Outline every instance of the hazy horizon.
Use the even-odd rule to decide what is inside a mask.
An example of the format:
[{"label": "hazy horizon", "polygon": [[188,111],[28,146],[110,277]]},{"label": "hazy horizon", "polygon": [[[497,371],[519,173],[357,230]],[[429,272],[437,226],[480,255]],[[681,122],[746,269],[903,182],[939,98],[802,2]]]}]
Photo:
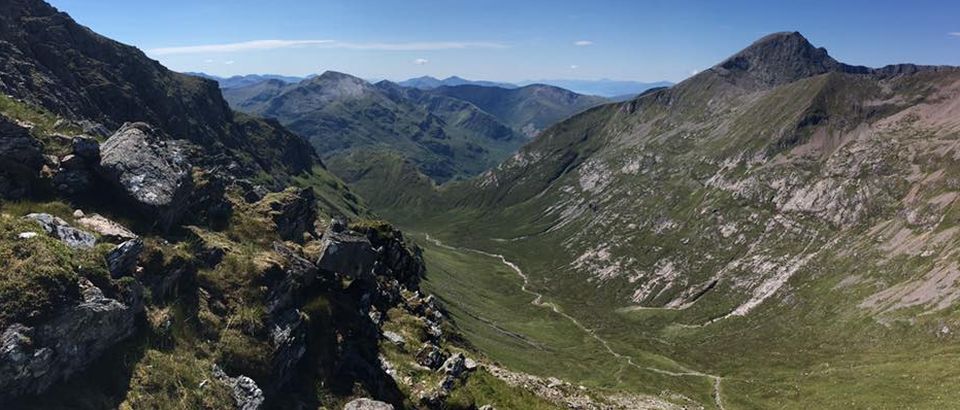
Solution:
[{"label": "hazy horizon", "polygon": [[246,74],[271,74],[304,76],[329,70],[345,72],[364,78],[381,78],[396,81],[427,75],[439,78],[455,76],[471,79],[517,83],[544,79],[611,80],[651,82],[666,81],[677,82],[724,59],[765,34],[782,31],[799,31],[818,47],[826,47],[835,58],[846,63],[873,67],[905,62],[940,65],[960,65],[960,25],[951,17],[960,13],[960,4],[935,4],[939,7],[918,7],[918,3],[868,2],[809,2],[802,4],[772,4],[755,0],[718,4],[702,1],[664,2],[514,2],[494,1],[455,3],[424,0],[402,3],[311,2],[283,0],[267,6],[249,1],[212,0],[199,3],[180,0],[160,3],[105,1],[55,0],[51,3],[97,32],[138,47],[174,71],[201,72],[224,77]]}]

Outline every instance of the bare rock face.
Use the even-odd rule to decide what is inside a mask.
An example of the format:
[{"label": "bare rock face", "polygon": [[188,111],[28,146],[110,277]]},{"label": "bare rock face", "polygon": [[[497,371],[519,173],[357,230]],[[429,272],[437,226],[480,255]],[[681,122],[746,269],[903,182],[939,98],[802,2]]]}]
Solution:
[{"label": "bare rock face", "polygon": [[745,49],[724,61],[714,68],[728,74],[736,75],[742,73],[762,84],[769,85],[780,85],[800,79],[829,72],[843,70],[844,66],[829,56],[826,49],[813,47],[799,32],[785,32],[772,34],[762,38]]},{"label": "bare rock face", "polygon": [[0,333],[0,403],[6,399],[25,395],[42,393],[54,384],[67,378],[84,369],[114,344],[130,336],[135,331],[135,318],[143,309],[141,288],[133,282],[119,292],[121,296],[116,299],[104,296],[104,292],[85,279],[81,279],[83,302],[65,309],[51,320],[35,327],[29,327],[14,323]]},{"label": "bare rock face", "polygon": [[286,191],[283,199],[271,203],[274,221],[277,227],[279,236],[285,240],[300,242],[303,238],[304,233],[311,231],[317,216],[316,203],[316,198],[312,189],[307,188],[295,191]]},{"label": "bare rock face", "polygon": [[374,250],[369,240],[364,236],[347,233],[337,233],[329,231],[324,235],[321,255],[317,263],[318,267],[322,270],[339,274],[351,279],[372,279],[374,270],[378,255]]},{"label": "bare rock face", "polygon": [[147,215],[156,218],[159,227],[163,230],[167,229],[179,219],[188,205],[187,199],[193,190],[191,167],[182,148],[177,144],[162,140],[149,125],[142,123],[127,123],[104,143],[101,148],[100,172],[104,178],[111,182],[118,188]]},{"label": "bare rock face", "polygon": [[132,274],[133,271],[136,266],[138,259],[144,248],[144,244],[142,240],[138,238],[129,240],[115,247],[111,252],[106,255],[106,262],[111,276],[115,279]]},{"label": "bare rock face", "polygon": [[29,189],[32,182],[37,178],[44,163],[41,144],[31,136],[29,129],[23,127],[4,116],[0,115],[0,197],[15,198],[22,197]]},{"label": "bare rock face", "polygon": [[348,403],[344,406],[343,410],[392,410],[395,408],[390,404],[370,399],[360,398],[361,399],[356,399]]}]

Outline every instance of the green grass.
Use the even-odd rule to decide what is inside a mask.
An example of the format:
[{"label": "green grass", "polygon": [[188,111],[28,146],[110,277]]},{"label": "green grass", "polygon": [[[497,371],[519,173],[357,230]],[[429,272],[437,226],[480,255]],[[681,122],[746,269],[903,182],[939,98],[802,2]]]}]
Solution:
[{"label": "green grass", "polygon": [[654,354],[637,352],[632,359],[636,366],[626,364],[625,360],[612,355],[600,342],[568,319],[544,307],[531,304],[535,297],[520,290],[522,282],[517,274],[494,258],[470,252],[455,251],[420,241],[425,250],[428,273],[423,285],[426,290],[438,295],[451,312],[458,328],[463,331],[469,342],[486,355],[510,368],[544,377],[557,377],[571,382],[605,390],[636,392],[657,395],[665,388],[709,405],[712,386],[706,378],[694,377],[673,377],[646,370],[647,366],[678,372],[682,369],[670,359]]}]

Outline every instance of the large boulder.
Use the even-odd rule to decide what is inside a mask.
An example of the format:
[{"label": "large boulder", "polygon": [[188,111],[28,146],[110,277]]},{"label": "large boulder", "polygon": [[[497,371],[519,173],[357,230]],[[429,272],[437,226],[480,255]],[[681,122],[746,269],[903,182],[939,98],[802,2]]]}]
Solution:
[{"label": "large boulder", "polygon": [[4,116],[0,114],[0,197],[13,198],[21,197],[28,192],[33,182],[38,176],[44,164],[44,159],[41,145],[30,133],[29,129],[18,124]]},{"label": "large boulder", "polygon": [[53,385],[83,370],[109,348],[133,334],[136,322],[135,317],[143,311],[142,290],[135,282],[130,282],[118,292],[119,296],[115,298],[106,297],[103,291],[84,278],[80,282],[83,299],[81,303],[67,308],[52,319],[35,327],[29,327],[16,323],[9,326],[0,333],[0,403],[9,398],[42,393]]},{"label": "large boulder", "polygon": [[193,189],[191,170],[184,148],[179,144],[161,139],[149,125],[142,123],[127,123],[122,127],[101,146],[101,158],[99,170],[103,177],[114,184],[118,188],[147,215],[155,218],[161,230],[166,230],[179,219],[189,204],[187,200]]},{"label": "large boulder", "polygon": [[340,233],[329,231],[324,234],[322,242],[321,253],[316,265],[322,270],[342,275],[352,280],[359,279],[373,279],[378,256],[370,242],[365,236],[348,233]]}]

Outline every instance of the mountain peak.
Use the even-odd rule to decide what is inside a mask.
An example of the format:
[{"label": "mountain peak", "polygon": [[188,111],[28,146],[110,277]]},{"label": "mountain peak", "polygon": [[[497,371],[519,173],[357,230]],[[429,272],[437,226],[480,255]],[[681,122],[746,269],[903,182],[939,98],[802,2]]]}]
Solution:
[{"label": "mountain peak", "polygon": [[842,71],[844,66],[830,56],[825,48],[817,48],[798,32],[780,32],[764,36],[746,48],[717,65],[714,69],[726,75],[747,77],[761,84],[770,85],[780,85],[808,77],[834,71]]}]

